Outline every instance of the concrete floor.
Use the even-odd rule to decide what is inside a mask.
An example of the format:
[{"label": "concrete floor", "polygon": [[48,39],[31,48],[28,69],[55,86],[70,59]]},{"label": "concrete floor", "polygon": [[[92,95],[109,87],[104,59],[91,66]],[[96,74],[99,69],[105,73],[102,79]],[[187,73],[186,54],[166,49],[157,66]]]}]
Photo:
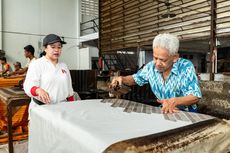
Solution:
[{"label": "concrete floor", "polygon": [[[28,153],[28,140],[23,140],[25,141],[18,141],[14,143],[14,153]],[[3,144],[5,145],[0,145],[0,153],[8,153],[8,144]]]}]

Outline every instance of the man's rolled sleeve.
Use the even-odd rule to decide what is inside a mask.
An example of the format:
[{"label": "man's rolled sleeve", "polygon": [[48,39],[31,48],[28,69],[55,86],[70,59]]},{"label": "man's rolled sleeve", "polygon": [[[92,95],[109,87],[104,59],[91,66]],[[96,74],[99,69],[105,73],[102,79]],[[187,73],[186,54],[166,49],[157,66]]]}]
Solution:
[{"label": "man's rolled sleeve", "polygon": [[193,67],[189,67],[186,72],[186,74],[184,78],[183,85],[184,83],[184,88],[183,90],[184,96],[192,95],[197,97],[200,98],[202,97],[201,91],[200,89],[199,82],[196,75],[195,70]]},{"label": "man's rolled sleeve", "polygon": [[132,76],[134,80],[139,86],[143,86],[143,85],[148,83],[148,70],[146,65],[144,68],[140,70],[135,74],[132,75]]},{"label": "man's rolled sleeve", "polygon": [[185,96],[190,95],[197,96],[195,97],[201,98],[202,96],[201,92],[202,91],[198,90],[194,89],[196,90],[192,89],[187,91],[186,90]]}]

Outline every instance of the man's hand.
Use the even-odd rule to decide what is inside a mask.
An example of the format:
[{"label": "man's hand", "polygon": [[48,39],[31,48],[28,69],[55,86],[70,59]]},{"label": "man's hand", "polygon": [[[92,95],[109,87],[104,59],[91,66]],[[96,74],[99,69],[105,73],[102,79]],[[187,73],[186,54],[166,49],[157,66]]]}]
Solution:
[{"label": "man's hand", "polygon": [[120,76],[116,77],[118,76],[114,77],[109,87],[110,88],[114,88],[118,86],[118,85],[122,85],[122,77]]},{"label": "man's hand", "polygon": [[114,77],[110,85],[109,86],[110,90],[111,88],[111,92],[110,96],[119,95],[125,94],[129,92],[131,89],[128,87],[126,86],[131,86],[136,84],[132,76],[133,75],[129,75],[127,76],[122,76]]},{"label": "man's hand", "polygon": [[161,111],[163,112],[161,113],[173,113],[178,111],[178,108],[176,107],[177,105],[177,101],[176,103],[175,98],[169,98],[171,99],[167,99],[159,100],[158,98],[157,102],[161,103],[162,105],[163,106]]},{"label": "man's hand", "polygon": [[50,99],[49,95],[46,91],[41,88],[37,88],[36,91],[37,96],[38,94],[39,101],[40,99],[43,103],[47,104],[50,103]]},{"label": "man's hand", "polygon": [[122,77],[120,76],[117,77],[116,75],[112,80],[112,81],[109,86],[109,87],[111,90],[109,93],[109,97],[116,97],[114,96],[118,97],[122,94],[116,91],[120,84],[121,86],[122,82]]}]

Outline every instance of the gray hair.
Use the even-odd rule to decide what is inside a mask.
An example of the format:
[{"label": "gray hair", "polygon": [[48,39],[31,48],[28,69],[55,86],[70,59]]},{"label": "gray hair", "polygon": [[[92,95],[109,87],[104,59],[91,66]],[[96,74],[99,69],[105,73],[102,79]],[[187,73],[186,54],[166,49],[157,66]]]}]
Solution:
[{"label": "gray hair", "polygon": [[171,34],[163,33],[165,34],[159,34],[154,38],[153,43],[153,49],[156,48],[162,48],[167,49],[170,55],[176,55],[174,54],[178,53],[179,47],[179,39],[175,36]]}]

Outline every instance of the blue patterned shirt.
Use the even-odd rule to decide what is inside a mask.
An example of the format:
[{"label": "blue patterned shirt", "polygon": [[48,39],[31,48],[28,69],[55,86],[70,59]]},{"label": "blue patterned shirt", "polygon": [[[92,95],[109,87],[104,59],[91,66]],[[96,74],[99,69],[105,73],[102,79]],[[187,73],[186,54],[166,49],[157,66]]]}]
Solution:
[{"label": "blue patterned shirt", "polygon": [[[154,65],[153,61],[149,62],[144,68],[140,70],[135,74],[134,73],[133,77],[135,81],[139,86],[143,86],[145,84],[149,83],[152,91],[158,99],[162,100],[163,99],[167,99],[175,97],[181,97],[190,95],[190,94],[199,98],[201,98],[201,93],[198,80],[195,71],[193,64],[188,60],[180,58],[179,58],[176,63],[174,63],[170,73],[167,79],[166,78],[165,82],[162,76],[162,73],[157,70]],[[187,111],[197,111],[197,106],[198,105],[195,104],[188,106],[178,106],[179,109]]]}]

